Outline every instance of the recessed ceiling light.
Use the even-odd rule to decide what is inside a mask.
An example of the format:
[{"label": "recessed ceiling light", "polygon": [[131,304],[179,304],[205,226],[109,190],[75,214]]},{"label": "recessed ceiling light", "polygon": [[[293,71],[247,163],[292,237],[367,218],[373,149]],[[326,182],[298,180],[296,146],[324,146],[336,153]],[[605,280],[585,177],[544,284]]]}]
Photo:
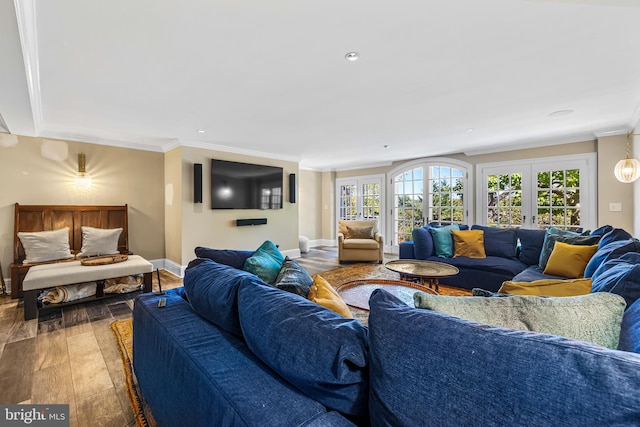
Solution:
[{"label": "recessed ceiling light", "polygon": [[469,133],[474,131],[474,129],[473,128],[470,128],[466,129],[466,133],[467,131]]},{"label": "recessed ceiling light", "polygon": [[345,55],[345,59],[349,61],[356,61],[359,59],[360,55],[358,52],[350,52]]},{"label": "recessed ceiling light", "polygon": [[573,113],[575,111],[571,109],[565,109],[563,110],[559,110],[552,112],[547,115],[550,117],[558,117],[568,115]]},{"label": "recessed ceiling light", "polygon": [[387,149],[388,147],[389,149],[389,145],[385,144],[384,146],[383,144],[383,148]]},{"label": "recessed ceiling light", "polygon": [[198,133],[203,134],[205,133],[205,130],[197,130]]}]

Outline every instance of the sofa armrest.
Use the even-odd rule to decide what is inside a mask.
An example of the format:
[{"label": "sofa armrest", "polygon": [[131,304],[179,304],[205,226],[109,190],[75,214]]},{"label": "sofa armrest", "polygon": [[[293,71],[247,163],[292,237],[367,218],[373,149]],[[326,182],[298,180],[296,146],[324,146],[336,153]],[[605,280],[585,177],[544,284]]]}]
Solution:
[{"label": "sofa armrest", "polygon": [[399,259],[415,259],[414,245],[414,241],[408,241],[399,244]]},{"label": "sofa armrest", "polygon": [[338,233],[338,241],[341,245],[343,242],[345,237],[343,233],[339,232]]},{"label": "sofa armrest", "polygon": [[377,231],[374,235],[374,239],[382,245],[383,243],[383,235],[378,232]]}]

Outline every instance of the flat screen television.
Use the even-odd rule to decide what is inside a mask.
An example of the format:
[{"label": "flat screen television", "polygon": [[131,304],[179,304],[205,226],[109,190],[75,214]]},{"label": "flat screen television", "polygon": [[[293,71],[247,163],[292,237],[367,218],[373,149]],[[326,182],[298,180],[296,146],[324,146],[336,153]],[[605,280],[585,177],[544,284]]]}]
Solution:
[{"label": "flat screen television", "polygon": [[282,209],[283,203],[283,168],[279,167],[228,161],[211,159],[211,209]]}]

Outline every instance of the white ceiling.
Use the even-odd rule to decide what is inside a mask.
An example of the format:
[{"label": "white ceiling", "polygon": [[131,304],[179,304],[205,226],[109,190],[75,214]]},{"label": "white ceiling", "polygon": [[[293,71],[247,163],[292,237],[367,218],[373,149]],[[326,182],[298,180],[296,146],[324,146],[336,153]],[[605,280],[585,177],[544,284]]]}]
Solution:
[{"label": "white ceiling", "polygon": [[[321,170],[353,168],[412,158],[464,152],[473,153],[595,139],[596,135],[627,132],[640,118],[640,0],[243,0],[0,0],[0,112],[12,133],[165,151],[180,144],[299,161],[301,167]],[[356,50],[362,55],[358,62],[346,62],[344,54]],[[570,109],[574,113],[550,118],[549,112]]]}]

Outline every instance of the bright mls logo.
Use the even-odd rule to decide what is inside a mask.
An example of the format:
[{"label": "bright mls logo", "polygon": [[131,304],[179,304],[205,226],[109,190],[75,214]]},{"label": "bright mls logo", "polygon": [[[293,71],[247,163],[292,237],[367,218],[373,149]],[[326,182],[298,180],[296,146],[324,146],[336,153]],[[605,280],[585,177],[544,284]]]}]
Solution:
[{"label": "bright mls logo", "polygon": [[48,405],[12,405],[0,404],[0,425],[5,426],[19,426],[30,425],[42,427],[69,427],[69,405],[64,404]]}]

